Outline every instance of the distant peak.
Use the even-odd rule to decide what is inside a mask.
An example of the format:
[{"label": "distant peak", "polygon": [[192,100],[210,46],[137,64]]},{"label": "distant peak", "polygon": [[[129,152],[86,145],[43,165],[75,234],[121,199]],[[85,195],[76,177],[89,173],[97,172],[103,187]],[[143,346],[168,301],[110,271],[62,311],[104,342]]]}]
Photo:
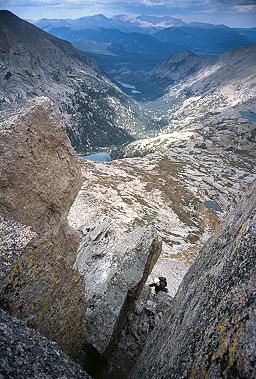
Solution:
[{"label": "distant peak", "polygon": [[188,23],[187,26],[190,27],[194,27],[208,29],[222,28],[223,29],[229,29],[229,27],[223,24],[217,24],[205,23],[195,22],[191,22],[193,23]]},{"label": "distant peak", "polygon": [[0,16],[4,17],[8,16],[6,17],[12,17],[17,18],[19,17],[15,15],[15,14],[8,10],[0,10]]},{"label": "distant peak", "polygon": [[90,17],[101,19],[109,19],[103,14],[97,14],[93,16]]}]

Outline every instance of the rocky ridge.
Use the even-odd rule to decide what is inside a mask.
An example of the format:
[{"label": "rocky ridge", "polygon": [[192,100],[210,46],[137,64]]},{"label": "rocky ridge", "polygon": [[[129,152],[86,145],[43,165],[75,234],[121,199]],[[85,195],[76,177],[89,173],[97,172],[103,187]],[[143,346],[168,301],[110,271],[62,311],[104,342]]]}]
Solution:
[{"label": "rocky ridge", "polygon": [[[166,80],[166,94],[155,101],[147,104],[149,108],[149,113],[164,123],[163,132],[167,133],[174,130],[179,130],[195,123],[199,123],[204,126],[205,118],[209,119],[209,122],[218,122],[220,117],[226,118],[227,114],[230,118],[237,117],[237,112],[243,110],[252,112],[256,112],[255,85],[255,77],[256,45],[252,45],[239,49],[233,49],[217,58],[205,60],[204,62],[198,63],[198,67],[194,66],[194,72],[190,72],[177,82],[176,73],[171,70],[168,71],[168,59],[163,64],[164,68],[163,73],[158,71],[158,76],[167,75]],[[187,70],[186,64],[180,67],[178,72],[182,75],[183,70]],[[191,57],[189,61],[192,67],[195,57]],[[174,83],[176,78],[176,85],[168,85],[172,80]],[[172,58],[170,63],[173,64]]]},{"label": "rocky ridge", "polygon": [[[255,307],[255,258],[256,186],[254,182],[245,196],[221,225],[214,236],[208,242],[201,251],[193,266],[189,269],[169,310],[162,321],[152,333],[130,376],[133,379],[144,377],[155,379],[160,378],[229,377],[236,378],[241,377],[252,378],[256,376],[255,367],[256,356],[255,335],[256,316]],[[154,350],[154,359],[151,358]]]},{"label": "rocky ridge", "polygon": [[[128,70],[129,69],[124,69],[114,78],[120,82],[135,83],[137,92],[135,92],[130,95],[139,100],[153,100],[164,95],[168,90],[168,88],[184,80],[195,72],[197,72],[211,60],[207,58],[200,57],[187,50],[182,50],[174,55],[164,59],[148,72],[142,70],[133,72]],[[149,110],[150,108],[150,104],[148,104]]]}]

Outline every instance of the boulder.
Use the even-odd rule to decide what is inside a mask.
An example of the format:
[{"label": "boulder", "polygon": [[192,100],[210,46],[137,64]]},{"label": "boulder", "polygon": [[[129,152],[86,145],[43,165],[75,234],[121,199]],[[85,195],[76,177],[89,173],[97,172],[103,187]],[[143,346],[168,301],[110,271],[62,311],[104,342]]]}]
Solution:
[{"label": "boulder", "polygon": [[15,220],[21,223],[32,227],[38,234],[47,234],[56,247],[61,249],[62,255],[65,251],[66,258],[74,261],[76,246],[78,239],[77,234],[67,225],[67,215],[81,185],[81,175],[77,157],[66,135],[65,125],[51,101],[46,98],[38,98],[31,101],[25,106],[12,111],[1,112],[1,128],[0,135],[1,141],[0,152],[1,156],[0,175],[0,216]]},{"label": "boulder", "polygon": [[80,245],[75,266],[83,276],[85,282],[86,304],[85,320],[87,325],[86,332],[86,340],[103,355],[108,358],[116,345],[118,337],[126,321],[127,314],[134,310],[135,303],[149,275],[161,252],[161,241],[154,230],[139,228],[132,232],[125,235],[118,234],[118,233],[110,219],[106,218],[91,228],[87,228],[88,232],[84,237]]},{"label": "boulder", "polygon": [[220,226],[214,236],[208,241],[187,273],[169,310],[161,323],[153,332],[135,366],[130,377],[131,379],[152,378],[150,379],[166,378],[252,378],[256,377],[256,342],[255,335],[256,331],[255,290],[256,277],[255,272],[256,246],[256,183],[254,182],[244,199],[231,213]]},{"label": "boulder", "polygon": [[70,207],[81,185],[81,177],[78,159],[71,146],[65,131],[65,126],[50,100],[43,98],[39,98],[30,102],[22,108],[0,114],[4,120],[0,131],[1,139],[0,192],[1,196],[0,209],[0,233],[5,242],[1,242],[2,264],[1,272],[2,286],[0,293],[2,306],[15,316],[22,319],[31,327],[36,329],[61,345],[63,350],[71,356],[76,356],[81,349],[84,342],[85,325],[83,317],[85,312],[83,277],[73,268],[79,239],[79,234],[68,227],[67,216]]}]

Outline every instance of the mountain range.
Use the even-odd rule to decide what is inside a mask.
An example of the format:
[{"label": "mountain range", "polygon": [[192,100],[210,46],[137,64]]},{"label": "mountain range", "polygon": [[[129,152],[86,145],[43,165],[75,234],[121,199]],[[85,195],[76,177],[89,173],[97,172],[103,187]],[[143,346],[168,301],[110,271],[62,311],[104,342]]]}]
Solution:
[{"label": "mountain range", "polygon": [[102,146],[111,145],[114,141],[118,144],[131,141],[140,136],[144,135],[145,122],[139,105],[137,104],[99,71],[95,64],[80,51],[76,49],[68,42],[59,39],[29,23],[20,19],[9,11],[0,11],[0,105],[1,109],[12,106],[16,106],[18,102],[23,102],[32,97],[36,96],[45,95],[52,99],[58,107],[67,121],[68,133],[74,147],[81,152],[88,150],[93,146]]},{"label": "mountain range", "polygon": [[114,81],[124,71],[151,71],[163,59],[178,53],[183,50],[188,50],[200,56],[208,57],[217,56],[233,48],[245,47],[256,42],[256,28],[231,28],[224,25],[216,25],[204,23],[186,23],[181,20],[170,17],[146,16],[129,17],[125,15],[119,15],[108,18],[102,14],[93,16],[82,17],[74,20],[54,20],[44,19],[33,22],[39,27],[60,38],[68,40],[79,49],[84,51],[96,61],[100,69],[107,73]]},{"label": "mountain range", "polygon": [[54,25],[57,26],[66,26],[74,28],[80,28],[97,26],[97,27],[113,29],[119,30],[127,32],[144,32],[149,34],[167,27],[185,25],[184,21],[180,19],[175,18],[168,16],[147,16],[143,15],[139,16],[133,18],[123,14],[113,16],[109,18],[101,14],[90,16],[86,16],[76,19],[49,19],[45,18],[40,20],[34,21],[33,20],[34,24],[43,29],[50,28]]},{"label": "mountain range", "polygon": [[[0,105],[2,109],[13,106],[18,102],[23,102],[34,96],[45,95],[51,98],[59,108],[67,123],[69,137],[76,150],[81,153],[95,149],[125,144],[140,138],[153,136],[160,129],[167,132],[187,125],[191,120],[188,115],[193,114],[194,118],[203,117],[208,112],[215,111],[216,107],[238,105],[255,99],[254,85],[255,69],[255,45],[239,49],[234,49],[218,57],[206,58],[184,50],[163,60],[150,71],[122,70],[116,77],[115,84],[107,77],[101,73],[93,61],[86,57],[83,52],[74,48],[71,43],[62,40],[17,17],[8,11],[0,11],[1,34],[0,39],[0,64],[1,76]],[[127,34],[115,30],[116,39]],[[150,40],[151,36],[147,35],[148,40],[148,55],[150,51]],[[139,100],[144,100],[143,104],[134,101],[131,96]],[[128,96],[118,88],[117,84],[130,95]],[[126,89],[125,83],[131,84]],[[243,56],[247,57],[245,65]],[[134,51],[138,48],[134,43]]]}]

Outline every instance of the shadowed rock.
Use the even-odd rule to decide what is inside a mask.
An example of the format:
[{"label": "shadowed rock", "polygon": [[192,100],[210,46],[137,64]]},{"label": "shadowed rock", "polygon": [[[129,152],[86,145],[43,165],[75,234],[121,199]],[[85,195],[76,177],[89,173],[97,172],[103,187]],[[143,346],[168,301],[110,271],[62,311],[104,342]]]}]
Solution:
[{"label": "shadowed rock", "polygon": [[0,374],[1,378],[25,379],[32,378],[58,379],[63,378],[89,379],[90,377],[82,370],[80,366],[76,364],[62,352],[57,344],[48,340],[36,332],[28,328],[19,320],[0,310]]},{"label": "shadowed rock", "polygon": [[188,271],[173,302],[172,307],[159,327],[154,330],[143,351],[130,377],[134,379],[149,378],[155,379],[160,378],[219,378],[223,377],[236,378],[254,378],[256,374],[255,364],[256,360],[256,344],[255,335],[256,329],[255,290],[256,276],[255,272],[256,244],[256,182],[243,201],[220,226],[217,232],[201,251],[195,263]]}]

